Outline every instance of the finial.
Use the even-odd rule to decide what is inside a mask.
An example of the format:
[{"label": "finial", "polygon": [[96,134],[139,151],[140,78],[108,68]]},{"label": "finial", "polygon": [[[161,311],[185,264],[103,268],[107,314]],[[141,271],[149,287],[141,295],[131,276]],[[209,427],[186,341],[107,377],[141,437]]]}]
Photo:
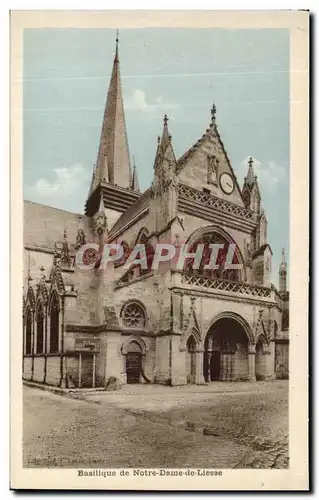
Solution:
[{"label": "finial", "polygon": [[158,146],[160,144],[160,140],[161,140],[160,136],[158,136],[157,139]]},{"label": "finial", "polygon": [[118,50],[119,36],[119,31],[117,28],[116,35],[116,50],[115,55],[114,62],[119,62],[118,54]]},{"label": "finial", "polygon": [[253,165],[253,158],[251,157],[249,157],[249,162],[248,160],[249,167],[252,167]]},{"label": "finial", "polygon": [[215,103],[214,103],[211,109],[211,124],[214,125],[216,120],[216,111],[217,111]]},{"label": "finial", "polygon": [[66,242],[67,238],[67,231],[65,228],[63,238]]},{"label": "finial", "polygon": [[167,126],[168,118],[168,117],[165,113],[164,118],[164,126]]},{"label": "finial", "polygon": [[285,262],[286,261],[285,256],[285,250],[283,247],[282,252],[282,262]]},{"label": "finial", "polygon": [[169,140],[171,143],[172,138],[171,134],[170,136],[169,134]]}]

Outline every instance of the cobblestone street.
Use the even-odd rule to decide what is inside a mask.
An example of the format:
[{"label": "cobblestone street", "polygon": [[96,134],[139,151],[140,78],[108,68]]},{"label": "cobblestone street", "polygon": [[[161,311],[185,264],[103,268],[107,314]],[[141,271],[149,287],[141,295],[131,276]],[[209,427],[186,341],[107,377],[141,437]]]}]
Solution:
[{"label": "cobblestone street", "polygon": [[86,393],[62,396],[24,386],[24,466],[29,467],[147,467],[262,468],[282,468],[288,466],[288,381],[283,381],[251,383],[232,383],[218,382],[203,386],[166,387],[157,385],[128,385],[116,392]]}]

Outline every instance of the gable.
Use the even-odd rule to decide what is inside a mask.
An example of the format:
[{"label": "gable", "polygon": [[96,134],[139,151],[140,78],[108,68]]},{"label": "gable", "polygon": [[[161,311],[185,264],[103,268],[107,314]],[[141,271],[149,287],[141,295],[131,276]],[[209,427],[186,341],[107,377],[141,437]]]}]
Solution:
[{"label": "gable", "polygon": [[[200,190],[208,189],[213,195],[241,206],[245,206],[237,179],[231,165],[219,134],[216,128],[209,129],[199,141],[178,160],[177,165],[178,181]],[[222,177],[224,173],[230,174],[233,182],[233,191],[228,194],[223,191],[221,180],[226,177]]]}]

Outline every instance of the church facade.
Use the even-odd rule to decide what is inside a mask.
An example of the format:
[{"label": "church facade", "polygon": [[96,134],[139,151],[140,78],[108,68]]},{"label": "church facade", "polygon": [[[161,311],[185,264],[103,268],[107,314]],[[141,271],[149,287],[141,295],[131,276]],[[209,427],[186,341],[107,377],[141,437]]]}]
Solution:
[{"label": "church facade", "polygon": [[[283,250],[279,274],[279,290],[271,283],[272,251],[267,239],[267,219],[261,204],[261,195],[252,159],[248,163],[243,188],[239,186],[218,130],[215,104],[211,111],[211,120],[203,134],[180,159],[175,157],[168,119],[165,115],[162,133],[154,150],[154,172],[152,186],[144,192],[140,192],[136,169],[130,162],[121,87],[118,42],[107,96],[97,159],[83,214],[73,213],[26,201],[24,207],[23,370],[23,379],[65,388],[106,387],[110,384],[141,383],[158,383],[170,385],[201,384],[216,380],[265,380],[289,377],[289,293],[287,289],[287,266]],[[126,260],[137,243],[145,245],[149,259],[157,245],[169,243],[179,248],[186,243],[194,253],[200,244],[204,247],[203,259],[196,270],[186,259],[184,269],[178,269],[173,260],[164,262],[155,270],[148,264],[146,268],[136,263],[127,268]],[[106,243],[115,243],[123,247],[123,256],[103,269],[98,265],[102,252],[89,253],[85,256],[92,265],[84,269],[76,264],[76,253],[88,243],[94,243],[101,251]],[[211,244],[220,245],[221,249],[235,244],[234,261],[237,269],[228,269],[225,263],[225,250],[219,252],[217,269],[205,269],[204,262]]]}]

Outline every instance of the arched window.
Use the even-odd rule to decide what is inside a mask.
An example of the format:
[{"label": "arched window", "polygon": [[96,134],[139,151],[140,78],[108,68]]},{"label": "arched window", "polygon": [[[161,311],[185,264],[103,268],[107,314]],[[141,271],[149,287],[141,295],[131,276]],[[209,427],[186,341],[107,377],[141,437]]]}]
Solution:
[{"label": "arched window", "polygon": [[[204,245],[201,261],[198,269],[194,269],[194,259],[190,258],[185,261],[185,268],[186,272],[194,274],[202,275],[209,278],[216,279],[221,279],[231,281],[242,281],[242,276],[241,269],[228,269],[226,265],[226,261],[230,248],[230,242],[222,235],[217,232],[212,232],[203,236],[190,246],[189,252],[195,253],[199,244]],[[216,245],[224,245],[218,249],[217,258],[215,262],[216,269],[213,268],[213,264],[208,270],[204,268],[210,264],[212,250],[209,246],[213,244]],[[237,264],[242,263],[239,250],[236,245],[231,264]]]},{"label": "arched window", "polygon": [[139,232],[137,237],[136,240],[135,245],[136,245],[140,244],[145,246],[145,250],[147,262],[147,267],[143,268],[139,265],[137,265],[138,269],[137,275],[139,276],[147,274],[151,271],[152,264],[154,256],[154,249],[152,245],[150,244],[149,239],[149,232],[147,228],[143,227]]},{"label": "arched window", "polygon": [[51,301],[50,308],[50,353],[58,353],[59,349],[59,303],[58,298],[56,294],[54,294]]},{"label": "arched window", "polygon": [[145,326],[145,314],[142,308],[139,304],[135,303],[129,303],[124,309],[122,315],[123,325],[128,328],[135,329],[143,329]]},{"label": "arched window", "polygon": [[120,244],[120,245],[123,249],[123,254],[115,263],[115,267],[123,265],[126,261],[130,254],[130,248],[127,242],[123,240]]},{"label": "arched window", "polygon": [[25,350],[25,354],[28,355],[32,354],[32,316],[30,308],[28,308],[26,312],[26,339]]},{"label": "arched window", "polygon": [[44,320],[43,307],[41,303],[39,303],[39,305],[37,309],[36,322],[37,327],[36,328],[37,341],[36,342],[36,352],[37,354],[41,354],[43,353],[44,341]]}]

